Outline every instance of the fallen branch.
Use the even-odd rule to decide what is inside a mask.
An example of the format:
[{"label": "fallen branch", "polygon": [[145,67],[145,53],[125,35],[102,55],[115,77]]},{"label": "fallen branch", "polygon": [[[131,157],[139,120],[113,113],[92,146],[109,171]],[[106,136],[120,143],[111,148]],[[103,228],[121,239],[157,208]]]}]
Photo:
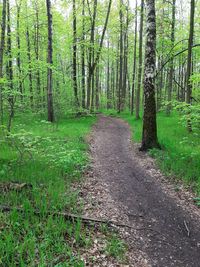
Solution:
[{"label": "fallen branch", "polygon": [[[112,226],[112,225],[120,227],[135,228],[130,225],[121,223],[115,221],[92,218],[82,215],[77,215],[69,213],[63,212],[47,212],[46,214],[49,216],[59,216],[71,221],[81,220],[82,222],[86,224],[99,223],[106,224]],[[24,213],[25,211],[23,208],[6,206],[0,206],[0,211],[3,212],[9,212],[13,210],[14,209],[21,213]],[[37,215],[41,215],[41,212],[36,210],[34,210],[34,214]],[[139,230],[141,229],[136,229],[136,228],[134,229]],[[142,228],[141,230],[143,230]]]}]

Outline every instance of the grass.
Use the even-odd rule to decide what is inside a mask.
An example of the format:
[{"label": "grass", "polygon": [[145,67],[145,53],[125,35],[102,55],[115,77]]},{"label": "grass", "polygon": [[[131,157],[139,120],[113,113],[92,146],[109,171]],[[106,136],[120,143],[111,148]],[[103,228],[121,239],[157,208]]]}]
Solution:
[{"label": "grass", "polygon": [[[194,185],[194,188],[199,195],[200,193],[200,145],[199,136],[192,133],[188,133],[186,128],[180,124],[180,120],[179,115],[175,112],[172,113],[171,116],[167,116],[162,112],[158,114],[157,118],[158,126],[158,135],[159,141],[163,149],[159,150],[154,149],[149,152],[151,156],[155,157],[159,166],[163,172],[167,175],[174,175],[178,178],[186,182],[187,184]],[[133,117],[127,112],[122,112],[119,116],[130,124],[133,134],[133,140],[140,143],[142,135],[142,120],[137,120]],[[107,114],[118,116],[114,110],[104,112]]]},{"label": "grass", "polygon": [[107,242],[106,251],[107,254],[121,261],[124,261],[125,259],[125,254],[127,250],[127,246],[126,245],[117,235],[113,234],[112,234],[108,240]]},{"label": "grass", "polygon": [[[89,133],[91,127],[95,121],[95,117],[69,118],[63,118],[58,125],[52,125],[32,115],[27,115],[19,116],[15,118],[11,135],[7,137],[2,127],[0,130],[0,188],[1,192],[0,197],[0,205],[4,205],[12,207],[11,212],[5,213],[0,212],[0,266],[75,266],[79,267],[84,265],[78,254],[74,254],[73,246],[87,246],[90,241],[80,222],[66,222],[62,217],[50,216],[47,214],[59,211],[69,211],[78,214],[81,210],[81,205],[77,205],[77,196],[78,192],[70,190],[72,182],[79,180],[88,163],[87,152],[87,146],[84,140],[85,136]],[[14,183],[26,183],[32,186],[19,190],[14,190],[10,186]],[[15,207],[19,207],[23,209],[24,213],[19,213]],[[40,211],[40,215],[35,215],[34,210]],[[55,264],[56,258],[58,262]],[[62,256],[64,259],[62,263]]]}]

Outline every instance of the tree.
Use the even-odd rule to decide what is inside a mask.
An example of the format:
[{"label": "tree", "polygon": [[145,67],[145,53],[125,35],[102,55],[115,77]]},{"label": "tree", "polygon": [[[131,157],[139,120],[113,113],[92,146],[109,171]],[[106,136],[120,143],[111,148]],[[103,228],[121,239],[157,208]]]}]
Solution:
[{"label": "tree", "polygon": [[139,51],[138,74],[138,85],[136,95],[136,119],[138,119],[140,118],[139,114],[140,110],[140,99],[141,91],[142,73],[142,69],[143,51],[143,29],[144,11],[144,0],[141,0],[141,4],[140,19],[140,26],[139,43]]},{"label": "tree", "polygon": [[[89,109],[91,103],[91,111],[93,111],[94,107],[94,72],[99,61],[103,45],[105,35],[108,23],[110,13],[112,2],[112,0],[109,0],[106,17],[100,40],[99,48],[97,50],[96,56],[95,58],[94,51],[94,34],[96,18],[97,8],[97,0],[94,1],[94,6],[93,15],[91,21],[91,34],[90,41],[89,60],[88,66],[89,70],[88,79],[87,99],[87,108]],[[92,83],[92,102],[90,98],[91,92],[91,81]]]},{"label": "tree", "polygon": [[18,5],[17,1],[16,0],[17,12],[17,36],[16,38],[18,51],[17,56],[17,61],[18,71],[19,75],[18,73],[19,86],[19,90],[21,98],[21,102],[23,99],[23,88],[22,77],[21,60],[21,49],[20,32],[20,19],[21,3],[22,3],[21,0],[20,0]]},{"label": "tree", "polygon": [[47,80],[47,96],[48,114],[48,121],[50,122],[54,122],[54,118],[53,99],[53,85],[52,72],[53,56],[52,37],[53,33],[52,32],[52,21],[51,4],[51,0],[46,0],[47,11],[48,25],[48,56],[47,61],[48,65]]},{"label": "tree", "polygon": [[[194,35],[194,23],[195,5],[195,0],[191,0],[190,20],[190,28],[188,44],[188,48],[187,65],[186,83],[186,102],[189,104],[191,104],[192,94],[192,85],[190,80],[192,72],[192,51]],[[191,131],[192,131],[192,128],[191,123],[189,118],[188,121],[188,130]]]},{"label": "tree", "polygon": [[169,79],[168,92],[168,102],[169,102],[166,109],[166,114],[169,115],[170,115],[171,109],[171,103],[170,103],[172,99],[173,84],[174,72],[174,65],[173,54],[173,50],[175,39],[175,22],[176,4],[176,0],[173,0],[172,5],[172,13],[171,30],[171,43],[172,55],[172,59],[170,63]]},{"label": "tree", "polygon": [[131,115],[133,115],[134,107],[134,102],[135,90],[135,86],[136,70],[136,61],[137,45],[137,0],[136,0],[135,13],[135,25],[134,42],[134,54],[133,58],[134,56],[133,69],[133,75],[132,86],[131,103]]},{"label": "tree", "polygon": [[75,105],[77,109],[79,106],[78,93],[77,76],[77,43],[76,45],[77,39],[77,29],[76,23],[76,0],[73,0],[73,87],[74,89]]},{"label": "tree", "polygon": [[[0,79],[4,78],[3,77],[3,58],[4,54],[5,40],[6,21],[6,0],[3,0],[2,17],[1,28],[1,32],[0,49]],[[0,106],[1,120],[2,125],[3,123],[3,104],[2,91],[2,87],[0,83]]]},{"label": "tree", "polygon": [[120,48],[119,55],[120,59],[119,66],[119,90],[118,109],[118,113],[122,112],[121,111],[122,99],[122,94],[123,78],[123,0],[120,0],[120,8],[119,12],[120,24],[120,33],[119,50]]},{"label": "tree", "polygon": [[156,111],[155,90],[155,80],[156,58],[156,21],[155,4],[155,0],[146,0],[147,7],[146,22],[146,34],[147,36],[145,52],[144,77],[144,106],[143,125],[142,144],[140,149],[143,151],[153,148],[158,148],[160,147],[158,142],[157,135]]},{"label": "tree", "polygon": [[85,0],[82,0],[82,37],[81,54],[81,67],[82,71],[81,75],[82,74],[81,78],[82,94],[82,107],[84,110],[86,106],[85,99],[86,94],[85,89]]},{"label": "tree", "polygon": [[13,82],[13,65],[12,52],[12,48],[11,29],[11,23],[10,8],[10,4],[9,0],[7,0],[7,54],[8,60],[6,68],[7,77],[8,81],[9,93],[8,97],[9,109],[9,115],[7,128],[9,132],[11,130],[11,126],[12,120],[14,116],[14,94],[13,89],[14,91]]}]

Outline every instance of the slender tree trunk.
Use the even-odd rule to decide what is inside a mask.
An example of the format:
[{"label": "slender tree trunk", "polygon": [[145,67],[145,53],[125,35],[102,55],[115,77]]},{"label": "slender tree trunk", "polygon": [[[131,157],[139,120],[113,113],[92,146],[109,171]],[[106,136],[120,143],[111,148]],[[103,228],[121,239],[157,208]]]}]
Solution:
[{"label": "slender tree trunk", "polygon": [[29,28],[27,23],[26,37],[27,43],[27,49],[28,65],[28,71],[29,81],[29,85],[30,99],[31,107],[33,110],[33,87],[32,70],[32,63],[31,52],[30,39]]},{"label": "slender tree trunk", "polygon": [[7,68],[7,74],[9,86],[10,91],[9,94],[8,101],[10,110],[9,111],[8,125],[7,128],[9,132],[11,130],[11,126],[12,120],[14,116],[14,104],[13,85],[13,71],[12,52],[12,48],[11,33],[11,29],[10,10],[10,5],[9,0],[7,0],[7,53],[8,59]]},{"label": "slender tree trunk", "polygon": [[98,111],[99,107],[99,66],[97,66],[96,71],[96,108]]},{"label": "slender tree trunk", "polygon": [[[0,49],[0,79],[3,78],[3,61],[4,53],[5,43],[5,39],[6,21],[6,6],[7,0],[3,0],[2,16],[1,27],[1,32]],[[0,83],[0,119],[2,125],[3,123],[3,103],[2,90],[2,86]]]},{"label": "slender tree trunk", "polygon": [[[39,36],[40,32],[39,17],[39,13],[38,0],[35,0],[36,17],[36,24],[35,41],[35,49],[36,61],[39,65],[39,50],[40,52],[39,45]],[[40,108],[41,104],[41,83],[40,74],[40,70],[39,66],[37,66],[36,77],[36,88],[38,97],[37,102],[38,107]]]},{"label": "slender tree trunk", "polygon": [[120,56],[119,77],[119,92],[118,109],[118,113],[122,112],[121,111],[122,105],[122,97],[123,81],[123,0],[120,0],[120,9],[119,13],[120,21]]},{"label": "slender tree trunk", "polygon": [[129,50],[128,43],[128,36],[129,18],[129,0],[128,3],[126,7],[126,24],[125,26],[123,38],[124,38],[124,52],[123,59],[124,57],[123,66],[123,77],[122,94],[122,110],[124,110],[126,104],[127,86],[128,68],[128,48]]},{"label": "slender tree trunk", "polygon": [[47,11],[48,25],[48,54],[47,63],[49,64],[47,72],[47,97],[48,115],[48,121],[53,122],[54,122],[54,118],[53,99],[53,81],[52,72],[53,56],[52,35],[53,37],[52,25],[52,21],[51,4],[51,0],[46,0]]},{"label": "slender tree trunk", "polygon": [[82,37],[81,54],[81,61],[82,77],[81,81],[82,91],[82,107],[84,110],[86,106],[85,105],[85,99],[86,95],[85,90],[85,0],[83,0],[82,3]]},{"label": "slender tree trunk", "polygon": [[135,89],[136,68],[136,61],[137,45],[137,0],[136,0],[135,13],[135,25],[134,42],[134,57],[133,62],[134,60],[133,65],[133,76],[132,85],[131,102],[131,115],[133,115],[134,107],[134,103]]},{"label": "slender tree trunk", "polygon": [[[166,110],[166,114],[169,115],[170,115],[171,110],[171,106],[172,106],[170,102],[171,102],[172,98],[173,86],[174,68],[173,51],[172,53],[172,59],[170,63],[169,79],[168,92],[168,99],[167,99],[169,103],[168,104]],[[172,6],[172,10],[171,33],[171,49],[173,49],[175,40],[175,23],[176,5],[176,0],[173,0]]]},{"label": "slender tree trunk", "polygon": [[[190,20],[190,28],[188,46],[188,51],[187,62],[187,66],[186,85],[186,102],[187,104],[191,104],[192,96],[192,85],[190,80],[192,73],[192,50],[194,35],[194,24],[195,6],[195,0],[191,0]],[[189,132],[193,131],[192,130],[192,126],[191,123],[190,114],[188,114],[188,123],[187,127]]]},{"label": "slender tree trunk", "polygon": [[139,59],[138,76],[138,85],[136,95],[136,119],[139,119],[140,117],[139,113],[140,111],[140,99],[141,91],[142,73],[142,68],[143,50],[142,48],[143,44],[143,30],[144,6],[144,0],[141,0],[141,4],[140,19],[140,26],[139,43]]},{"label": "slender tree trunk", "polygon": [[77,74],[77,34],[76,11],[76,0],[73,0],[73,86],[74,90],[75,104],[77,110],[79,106],[78,93]]},{"label": "slender tree trunk", "polygon": [[157,134],[156,112],[155,89],[155,80],[156,58],[156,23],[155,4],[155,0],[147,0],[147,21],[146,26],[147,36],[145,54],[145,58],[144,81],[144,107],[143,126],[143,130],[141,150],[147,150],[153,148],[158,148],[160,147],[158,143]]},{"label": "slender tree trunk", "polygon": [[108,49],[108,53],[107,66],[106,74],[107,78],[107,109],[110,109],[111,107],[111,93],[110,89],[111,91],[110,84],[110,55],[109,57],[110,49],[110,44],[108,39],[108,43],[107,45]]},{"label": "slender tree trunk", "polygon": [[[103,45],[105,34],[107,27],[110,13],[112,2],[112,0],[109,0],[109,2],[106,17],[102,33],[99,47],[97,51],[95,59],[94,60],[94,31],[96,19],[97,5],[97,0],[94,0],[94,4],[93,21],[91,29],[91,37],[90,44],[93,44],[92,47],[92,51],[89,50],[89,71],[88,80],[87,99],[87,107],[88,109],[90,105],[91,104],[91,111],[93,110],[94,102],[94,81],[92,81],[94,77],[94,72],[99,61]],[[92,97],[92,103],[91,103],[90,103],[91,85],[93,86]]]},{"label": "slender tree trunk", "polygon": [[93,13],[93,17],[91,19],[91,28],[90,41],[89,52],[88,69],[89,67],[88,73],[87,90],[87,109],[91,108],[90,107],[91,101],[91,92],[92,80],[93,72],[92,68],[93,68],[94,49],[94,45],[95,29],[96,18],[97,8],[97,0],[94,0]]},{"label": "slender tree trunk", "polygon": [[20,16],[21,4],[21,0],[20,1],[18,5],[17,3],[17,38],[16,36],[17,42],[17,49],[18,47],[17,60],[18,71],[19,75],[18,73],[19,85],[19,90],[20,94],[21,102],[23,101],[23,88],[22,77],[21,60],[21,55],[20,48],[21,50],[20,34]]},{"label": "slender tree trunk", "polygon": [[188,45],[188,49],[187,64],[187,75],[186,92],[186,102],[189,104],[191,104],[192,89],[192,85],[190,81],[190,79],[192,72],[192,50],[194,35],[194,23],[195,5],[195,0],[191,0],[191,4],[190,19],[190,29]]}]

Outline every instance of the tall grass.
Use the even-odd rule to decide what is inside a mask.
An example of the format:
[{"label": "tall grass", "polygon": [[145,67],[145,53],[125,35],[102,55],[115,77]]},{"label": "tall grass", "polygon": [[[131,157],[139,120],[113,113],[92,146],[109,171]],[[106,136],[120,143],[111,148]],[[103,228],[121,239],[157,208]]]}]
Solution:
[{"label": "tall grass", "polygon": [[[3,135],[3,129],[1,129],[0,140],[1,149],[0,150],[0,205],[12,207],[9,213],[0,212],[0,266],[54,266],[55,259],[63,256],[66,263],[61,266],[84,266],[78,255],[74,255],[73,248],[74,242],[68,242],[66,236],[69,236],[69,230],[74,240],[84,240],[83,244],[87,244],[86,239],[79,222],[70,223],[65,221],[62,217],[58,217],[49,215],[59,211],[69,211],[75,213],[79,213],[81,209],[81,205],[77,205],[77,198],[78,192],[71,190],[71,183],[81,178],[82,174],[88,163],[87,152],[87,145],[84,139],[89,132],[92,126],[95,121],[95,117],[69,118],[64,118],[57,124],[52,125],[32,115],[27,115],[19,116],[15,118],[11,136],[11,140]],[[7,187],[15,183],[19,184],[25,183],[30,186],[21,190],[17,190]],[[20,157],[17,148],[21,149],[23,153],[23,158]],[[23,212],[18,212],[16,208],[21,208]],[[35,215],[35,211],[40,211],[39,215]]]}]

